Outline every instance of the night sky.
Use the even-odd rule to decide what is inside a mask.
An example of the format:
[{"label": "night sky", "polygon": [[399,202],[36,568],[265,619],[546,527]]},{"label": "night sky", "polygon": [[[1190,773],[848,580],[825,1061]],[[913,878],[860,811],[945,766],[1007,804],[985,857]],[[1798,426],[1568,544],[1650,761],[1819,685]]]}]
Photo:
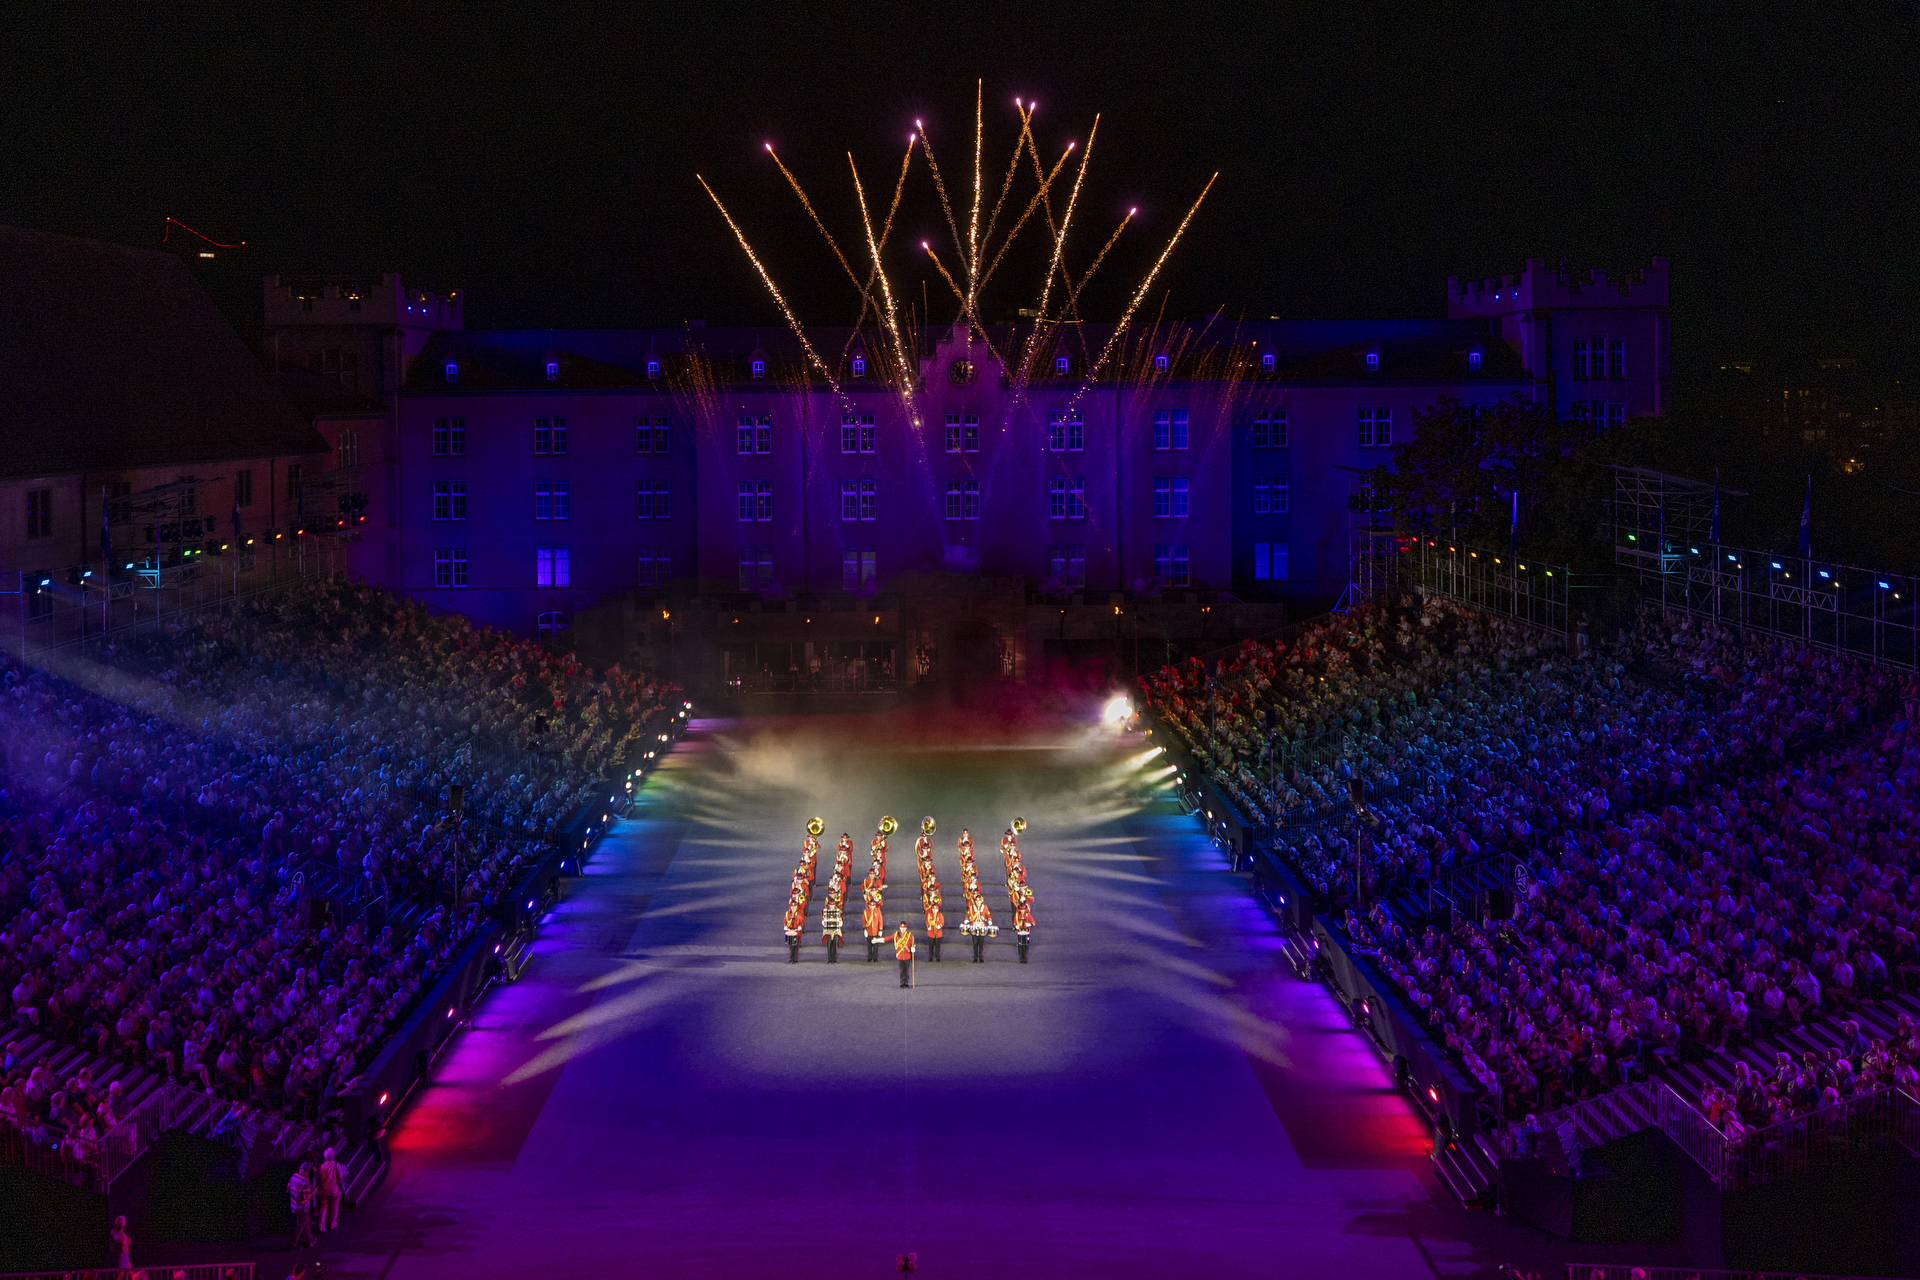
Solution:
[{"label": "night sky", "polygon": [[[1793,350],[1873,356],[1912,344],[1920,205],[1912,127],[1920,115],[1920,30],[1913,3],[1792,7],[1433,4],[1402,14],[1351,6],[805,6],[615,9],[334,6],[279,20],[138,8],[15,6],[7,20],[0,221],[156,246],[168,215],[250,250],[231,265],[247,273],[400,270],[410,284],[467,290],[469,326],[777,323],[776,313],[693,175],[708,176],[810,322],[847,323],[856,297],[760,147],[773,140],[849,248],[858,238],[844,152],[853,151],[874,200],[890,187],[913,118],[925,118],[950,180],[966,185],[974,79],[986,81],[989,171],[1003,165],[1015,133],[1014,96],[1039,99],[1038,138],[1049,153],[1103,114],[1070,264],[1083,267],[1129,204],[1142,212],[1082,302],[1089,317],[1116,311],[1210,173],[1222,175],[1150,303],[1170,313],[1346,317],[1439,314],[1445,277],[1515,271],[1526,256],[1620,269],[1659,253],[1673,258],[1676,355],[1683,365]],[[898,240],[950,242],[924,169],[916,169]],[[1031,303],[1040,265],[1018,261],[1003,271],[988,317]],[[913,298],[927,273],[901,256],[897,282]]]}]

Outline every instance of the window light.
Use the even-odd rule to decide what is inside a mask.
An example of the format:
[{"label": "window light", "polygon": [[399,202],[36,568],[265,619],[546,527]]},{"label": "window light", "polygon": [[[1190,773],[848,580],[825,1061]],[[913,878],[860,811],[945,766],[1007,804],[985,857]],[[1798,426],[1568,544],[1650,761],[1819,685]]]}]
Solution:
[{"label": "window light", "polygon": [[545,368],[547,380],[552,381],[557,380],[559,372],[559,366],[557,361],[550,361],[546,363]]},{"label": "window light", "polygon": [[445,379],[448,383],[457,381],[458,373],[458,367],[457,363],[450,362],[445,365]]},{"label": "window light", "polygon": [[755,379],[762,379],[765,375],[766,364],[764,360],[757,359],[752,362],[751,369],[751,376]]},{"label": "window light", "polygon": [[1156,355],[1155,362],[1156,371],[1166,371],[1169,367],[1169,358],[1164,354]]},{"label": "window light", "polygon": [[661,366],[658,360],[647,362],[647,375],[649,379],[657,379],[660,375]]},{"label": "window light", "polygon": [[1262,357],[1262,368],[1264,372],[1272,372],[1275,368],[1275,356],[1271,353],[1265,353]]},{"label": "window light", "polygon": [[1473,351],[1468,354],[1468,368],[1471,370],[1479,370],[1482,362],[1482,353],[1478,351]]},{"label": "window light", "polygon": [[863,357],[855,356],[852,361],[852,373],[855,378],[865,378],[866,364]]},{"label": "window light", "polygon": [[1376,352],[1369,352],[1366,356],[1366,367],[1368,371],[1377,371],[1380,366],[1380,355]]}]

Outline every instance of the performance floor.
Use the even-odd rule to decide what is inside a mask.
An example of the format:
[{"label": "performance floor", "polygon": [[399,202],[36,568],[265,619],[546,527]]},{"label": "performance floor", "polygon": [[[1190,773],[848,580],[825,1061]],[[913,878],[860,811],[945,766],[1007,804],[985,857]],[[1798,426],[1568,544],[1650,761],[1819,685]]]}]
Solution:
[{"label": "performance floor", "polygon": [[[1142,743],[1067,717],[1019,722],[953,712],[696,723],[545,924],[526,976],[490,996],[393,1135],[394,1166],[383,1188],[323,1248],[329,1274],[399,1280],[454,1276],[883,1277],[910,1251],[922,1277],[1410,1277],[1490,1274],[1493,1258],[1454,1229],[1467,1215],[1436,1206],[1424,1130],[1322,988],[1296,980],[1276,952],[1275,929],[1197,826],[1159,792]],[[900,990],[891,958],[869,965],[857,943],[830,967],[818,942],[819,903],[835,838],[853,833],[858,876],[879,816],[897,816],[886,915],[922,929],[911,841],[923,814],[937,817],[936,858],[951,919],[960,903],[955,837],[970,826],[999,924],[1007,924],[997,836],[1015,813],[1031,822],[1022,842],[1038,919],[1031,962],[1020,966],[1008,932],[973,966],[956,931],[940,965],[918,960],[915,990]],[[822,872],[800,965],[788,965],[779,922],[807,817],[826,819]]]}]

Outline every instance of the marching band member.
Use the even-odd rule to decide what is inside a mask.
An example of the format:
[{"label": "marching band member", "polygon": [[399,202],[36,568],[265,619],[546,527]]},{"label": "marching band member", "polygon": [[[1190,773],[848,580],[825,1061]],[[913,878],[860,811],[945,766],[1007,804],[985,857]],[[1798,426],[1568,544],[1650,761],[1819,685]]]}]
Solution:
[{"label": "marching band member", "polygon": [[965,921],[963,928],[972,940],[972,963],[984,963],[984,945],[988,932],[993,928],[990,914],[984,898],[976,893],[969,893]]},{"label": "marching band member", "polygon": [[805,928],[805,901],[797,890],[790,898],[789,904],[784,920],[784,929],[789,950],[789,963],[797,963],[802,934]]},{"label": "marching band member", "polygon": [[1018,938],[1019,963],[1025,964],[1028,960],[1028,952],[1034,923],[1031,905],[1032,896],[1030,889],[1024,889],[1014,909],[1014,925]]},{"label": "marching band member", "polygon": [[879,889],[867,889],[864,894],[865,905],[863,911],[862,920],[868,947],[867,959],[870,963],[877,961],[879,945],[885,940],[882,907],[882,895]]},{"label": "marching band member", "polygon": [[789,904],[783,919],[783,928],[789,949],[789,963],[797,963],[799,950],[805,927],[805,914],[812,895],[816,860],[819,847],[818,837],[824,829],[823,820],[816,816],[808,821],[800,862],[796,866],[790,887]]},{"label": "marching band member", "polygon": [[833,869],[829,879],[822,915],[822,943],[828,948],[828,963],[837,963],[838,946],[843,939],[843,912],[850,875],[853,844],[850,835],[843,833],[839,839]]},{"label": "marching band member", "polygon": [[910,986],[911,967],[914,954],[915,937],[904,918],[898,923],[893,939],[896,958],[899,965],[900,987],[904,989]]},{"label": "marching band member", "polygon": [[939,962],[941,944],[944,934],[945,920],[938,889],[936,884],[930,897],[923,901],[926,919],[926,928],[930,959],[935,962]]},{"label": "marching band member", "polygon": [[888,850],[887,838],[898,829],[898,822],[890,816],[884,816],[870,846],[870,852],[878,886],[884,889],[886,882],[886,862]]}]

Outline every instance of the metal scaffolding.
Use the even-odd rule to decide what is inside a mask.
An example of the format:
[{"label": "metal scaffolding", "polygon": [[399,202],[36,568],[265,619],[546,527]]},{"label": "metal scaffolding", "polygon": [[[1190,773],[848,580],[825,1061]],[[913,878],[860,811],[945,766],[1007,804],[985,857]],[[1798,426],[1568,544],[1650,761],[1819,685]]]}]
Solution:
[{"label": "metal scaffolding", "polygon": [[1683,548],[1703,546],[1714,537],[1714,506],[1722,496],[1746,496],[1743,490],[1722,490],[1721,486],[1646,468],[1614,466],[1613,520],[1615,564],[1645,574],[1671,574],[1681,571]]},{"label": "metal scaffolding", "polygon": [[1342,466],[1349,473],[1350,489],[1348,508],[1348,582],[1332,612],[1344,615],[1361,603],[1378,599],[1391,588],[1395,577],[1394,559],[1398,541],[1391,509],[1378,503],[1372,471]]}]

